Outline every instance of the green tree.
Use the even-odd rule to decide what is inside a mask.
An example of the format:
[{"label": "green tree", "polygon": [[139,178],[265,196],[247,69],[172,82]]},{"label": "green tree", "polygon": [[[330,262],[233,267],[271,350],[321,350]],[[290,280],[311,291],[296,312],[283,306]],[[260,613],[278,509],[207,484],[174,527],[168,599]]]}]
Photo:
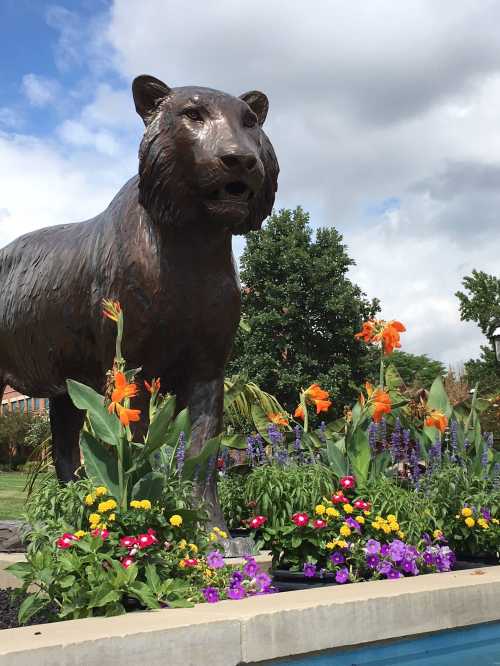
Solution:
[{"label": "green tree", "polygon": [[[407,387],[424,388],[429,389],[433,381],[438,375],[442,376],[446,374],[446,367],[439,361],[433,360],[425,354],[417,355],[411,353],[395,350],[387,360],[387,364],[394,364]],[[378,383],[379,373],[379,355],[378,351],[372,350],[370,363],[367,373],[367,378],[374,383]]]},{"label": "green tree", "polygon": [[13,469],[20,465],[25,463],[29,455],[30,451],[25,442],[25,438],[33,418],[27,414],[14,412],[0,417],[0,464],[5,465]]},{"label": "green tree", "polygon": [[479,383],[479,389],[482,395],[490,395],[500,390],[500,382],[499,365],[496,359],[492,341],[492,335],[496,328],[500,326],[500,278],[481,271],[473,270],[471,275],[463,278],[462,282],[465,292],[459,291],[455,294],[459,300],[460,313],[462,321],[471,321],[476,322],[490,344],[481,347],[481,355],[479,359],[472,359],[465,363],[468,382],[472,385]]},{"label": "green tree", "polygon": [[250,233],[241,259],[242,303],[243,316],[251,331],[239,331],[228,371],[244,375],[275,396],[291,411],[296,405],[300,388],[316,381],[331,393],[337,413],[355,397],[358,384],[364,379],[366,349],[353,338],[363,321],[375,315],[379,308],[377,299],[369,302],[359,288],[348,279],[347,272],[354,262],[348,255],[340,234],[333,228],[322,228],[313,233],[308,214],[299,207],[293,211],[285,209],[271,216],[262,231]]}]

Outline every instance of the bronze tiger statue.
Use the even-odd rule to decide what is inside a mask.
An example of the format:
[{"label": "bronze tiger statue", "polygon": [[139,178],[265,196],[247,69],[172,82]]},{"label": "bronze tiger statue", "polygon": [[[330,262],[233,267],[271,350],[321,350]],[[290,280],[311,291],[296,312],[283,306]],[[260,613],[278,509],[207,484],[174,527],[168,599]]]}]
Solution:
[{"label": "bronze tiger statue", "polygon": [[[171,88],[154,77],[144,75],[135,78],[132,88],[136,108],[146,127],[139,151],[139,173],[123,186],[106,210],[91,220],[46,228],[24,235],[0,250],[0,393],[7,384],[28,395],[50,398],[50,417],[54,462],[59,480],[70,481],[79,463],[79,435],[85,414],[74,407],[66,391],[66,378],[75,379],[101,391],[114,354],[114,329],[101,315],[102,298],[119,300],[125,312],[124,356],[130,367],[142,366],[144,378],[160,377],[162,388],[176,394],[178,410],[188,406],[192,422],[192,443],[188,455],[197,455],[206,440],[221,432],[224,370],[240,317],[240,287],[231,247],[232,235],[259,229],[274,205],[279,168],[272,145],[262,128],[268,111],[268,99],[256,90],[237,97],[204,87]],[[199,491],[208,504],[212,521],[223,525],[214,477]],[[144,392],[133,404],[144,409],[147,402]]]}]

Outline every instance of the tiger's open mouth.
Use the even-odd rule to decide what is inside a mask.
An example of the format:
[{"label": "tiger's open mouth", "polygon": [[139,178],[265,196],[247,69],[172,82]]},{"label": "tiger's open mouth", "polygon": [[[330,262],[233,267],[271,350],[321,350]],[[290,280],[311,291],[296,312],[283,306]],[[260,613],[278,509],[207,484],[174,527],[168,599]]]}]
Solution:
[{"label": "tiger's open mouth", "polygon": [[242,181],[232,181],[209,193],[208,198],[209,201],[218,202],[247,203],[253,198],[254,194],[253,190],[248,185]]}]

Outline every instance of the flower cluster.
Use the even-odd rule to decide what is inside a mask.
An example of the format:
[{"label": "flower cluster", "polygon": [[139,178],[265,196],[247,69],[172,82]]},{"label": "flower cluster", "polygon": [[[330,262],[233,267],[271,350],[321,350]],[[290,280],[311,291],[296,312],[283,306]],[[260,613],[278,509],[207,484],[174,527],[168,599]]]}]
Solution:
[{"label": "flower cluster", "polygon": [[493,525],[499,525],[500,521],[496,518],[492,516],[492,512],[486,508],[482,508],[478,510],[474,507],[464,506],[456,517],[457,519],[461,520],[463,519],[465,525],[470,529],[477,527],[483,530],[488,530]]},{"label": "flower cluster", "polygon": [[363,323],[361,331],[355,335],[356,339],[363,340],[368,344],[377,344],[381,346],[386,355],[391,354],[395,348],[400,348],[400,333],[406,331],[405,326],[400,322],[395,320],[387,321],[374,319]]},{"label": "flower cluster", "polygon": [[225,591],[228,599],[239,600],[246,597],[273,593],[275,590],[272,586],[272,581],[270,576],[261,569],[253,556],[244,555],[245,563],[241,571],[235,570],[230,577],[229,585]]},{"label": "flower cluster", "polygon": [[407,544],[398,538],[386,543],[370,538],[365,544],[365,561],[367,568],[380,576],[390,579],[396,579],[408,575],[418,575],[426,570],[442,572],[450,571],[455,561],[455,555],[447,545],[434,544],[428,535],[424,543],[424,548],[419,550],[416,546]]},{"label": "flower cluster", "polygon": [[375,519],[371,521],[371,526],[374,530],[381,531],[385,534],[397,533],[398,537],[401,539],[405,538],[405,534],[401,531],[399,523],[395,515],[393,514],[388,514],[385,518],[380,515],[375,516]]},{"label": "flower cluster", "polygon": [[252,529],[260,529],[267,522],[267,518],[265,516],[259,515],[252,518],[247,521],[248,526]]},{"label": "flower cluster", "polygon": [[146,499],[142,500],[132,500],[130,503],[130,507],[133,508],[145,510],[149,510],[153,507],[152,506],[150,501]]},{"label": "flower cluster", "polygon": [[158,542],[156,531],[151,528],[149,528],[146,533],[140,534],[136,536],[127,536],[121,537],[119,542],[122,547],[127,549],[128,553],[123,557],[121,559],[122,567],[127,568],[135,563],[134,555],[139,551],[150,547]]},{"label": "flower cluster", "polygon": [[[332,403],[328,392],[324,390],[317,384],[312,384],[304,391],[302,393],[305,403],[314,406],[316,409],[317,414],[328,411]],[[304,410],[302,404],[299,404],[294,413],[294,417],[304,420]]]}]

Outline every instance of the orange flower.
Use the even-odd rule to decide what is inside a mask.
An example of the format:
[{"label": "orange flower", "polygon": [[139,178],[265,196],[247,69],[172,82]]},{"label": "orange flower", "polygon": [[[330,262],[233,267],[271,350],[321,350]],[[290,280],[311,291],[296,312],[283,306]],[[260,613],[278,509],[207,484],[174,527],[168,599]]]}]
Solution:
[{"label": "orange flower", "polygon": [[121,312],[121,306],[119,301],[114,301],[110,299],[102,299],[103,312],[103,316],[104,316],[116,322],[118,321],[119,316]]},{"label": "orange flower", "polygon": [[448,424],[448,418],[441,412],[437,410],[432,410],[425,420],[425,424],[430,427],[434,427],[438,429],[442,433],[444,432]]},{"label": "orange flower", "polygon": [[277,425],[283,426],[287,426],[288,424],[288,419],[283,415],[279,413],[272,413],[272,412],[267,414],[267,419],[268,417],[269,421]]},{"label": "orange flower", "polygon": [[149,393],[153,394],[159,392],[161,385],[160,379],[159,378],[155,379],[152,379],[151,384],[144,380],[144,384]]},{"label": "orange flower", "polygon": [[130,422],[136,422],[140,420],[141,410],[135,409],[130,409],[124,407],[118,403],[116,403],[116,411],[121,423],[125,426],[128,426]]},{"label": "orange flower", "polygon": [[138,391],[137,387],[135,383],[129,384],[124,373],[120,372],[115,372],[115,388],[112,393],[111,399],[112,403],[120,403],[123,399],[135,397],[137,395]]},{"label": "orange flower", "polygon": [[323,390],[318,384],[312,384],[304,393],[306,400],[311,404],[315,406],[318,414],[323,411],[327,412],[332,403],[329,399],[329,395],[328,391]]},{"label": "orange flower", "polygon": [[362,330],[358,333],[354,335],[355,339],[363,339],[367,343],[373,342],[372,341],[374,333],[374,329],[376,325],[376,320],[370,320],[363,323],[362,326]]},{"label": "orange flower", "polygon": [[405,327],[401,322],[394,320],[387,322],[384,320],[370,320],[363,323],[361,331],[353,336],[357,339],[362,339],[368,344],[373,344],[380,343],[383,347],[385,355],[391,354],[395,348],[400,348],[400,333],[406,331]]},{"label": "orange flower", "polygon": [[400,339],[400,332],[404,332],[407,330],[402,323],[392,320],[385,325],[379,335],[380,335],[384,348],[384,353],[387,355],[392,353],[395,348],[401,348]]},{"label": "orange flower", "polygon": [[298,405],[294,413],[294,417],[299,419],[304,420],[304,412],[302,406],[303,405]]},{"label": "orange flower", "polygon": [[390,414],[392,406],[390,395],[382,390],[384,389],[378,388],[374,393],[370,392],[369,396],[373,401],[375,408],[373,414],[373,420],[378,423],[381,419],[383,414]]}]

